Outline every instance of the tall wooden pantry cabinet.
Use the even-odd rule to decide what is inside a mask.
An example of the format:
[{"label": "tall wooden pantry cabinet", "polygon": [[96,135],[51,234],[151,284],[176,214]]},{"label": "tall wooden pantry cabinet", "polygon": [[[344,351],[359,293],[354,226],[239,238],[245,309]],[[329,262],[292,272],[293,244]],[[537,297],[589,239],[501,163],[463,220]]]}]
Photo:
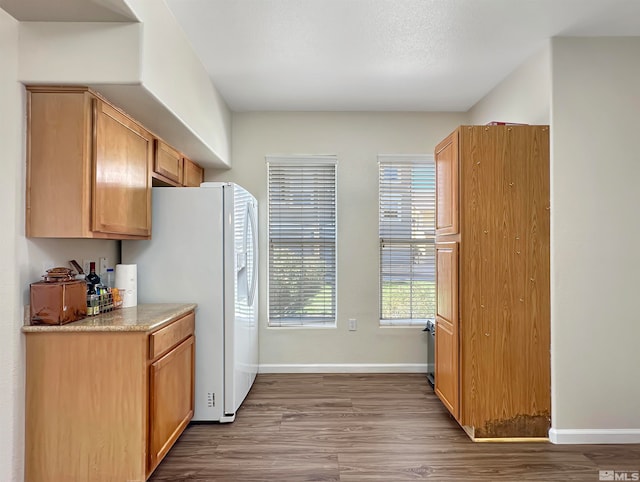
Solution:
[{"label": "tall wooden pantry cabinet", "polygon": [[435,148],[436,176],[436,236],[437,304],[435,370],[435,387],[437,396],[473,439],[547,437],[550,421],[549,163],[549,126],[496,126],[460,126]]}]

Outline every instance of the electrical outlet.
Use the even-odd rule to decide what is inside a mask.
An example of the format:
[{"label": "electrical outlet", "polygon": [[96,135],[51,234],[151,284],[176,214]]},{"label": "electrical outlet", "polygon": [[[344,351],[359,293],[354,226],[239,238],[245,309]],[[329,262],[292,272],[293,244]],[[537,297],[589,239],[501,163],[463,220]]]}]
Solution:
[{"label": "electrical outlet", "polygon": [[351,331],[356,331],[357,329],[357,321],[355,318],[352,318],[348,319],[348,330]]},{"label": "electrical outlet", "polygon": [[99,260],[99,265],[97,270],[100,275],[103,275],[101,274],[106,273],[108,267],[107,264],[107,258],[105,257],[100,257]]}]

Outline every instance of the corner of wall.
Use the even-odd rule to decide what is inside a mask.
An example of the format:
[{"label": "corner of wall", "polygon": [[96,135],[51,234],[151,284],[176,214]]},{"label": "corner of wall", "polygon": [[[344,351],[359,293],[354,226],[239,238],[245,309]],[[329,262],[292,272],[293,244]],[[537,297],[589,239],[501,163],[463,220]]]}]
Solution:
[{"label": "corner of wall", "polygon": [[0,168],[1,176],[0,203],[2,207],[2,231],[0,235],[0,270],[3,274],[3,280],[0,284],[0,336],[3,346],[0,355],[0,431],[3,435],[0,445],[0,480],[17,482],[23,480],[24,442],[24,355],[21,331],[22,315],[20,292],[21,281],[20,268],[25,262],[20,249],[20,240],[24,239],[20,225],[24,219],[23,187],[24,183],[24,123],[20,119],[25,119],[24,104],[24,92],[18,80],[18,22],[0,8],[0,111],[4,120],[0,133],[0,142],[2,146],[4,159]]},{"label": "corner of wall", "polygon": [[535,125],[545,125],[550,123],[551,87],[551,65],[550,42],[531,56],[497,85],[468,111],[471,124],[482,125],[492,121],[499,121],[530,124]]}]

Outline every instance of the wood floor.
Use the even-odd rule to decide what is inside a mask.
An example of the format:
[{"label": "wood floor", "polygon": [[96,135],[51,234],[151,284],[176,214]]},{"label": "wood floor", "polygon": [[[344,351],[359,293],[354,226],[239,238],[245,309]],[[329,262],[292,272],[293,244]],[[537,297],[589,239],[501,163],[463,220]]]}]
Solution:
[{"label": "wood floor", "polygon": [[260,375],[232,424],[191,424],[149,480],[178,482],[243,481],[377,481],[390,482],[410,480],[453,481],[598,481],[600,470],[640,470],[640,445],[555,445],[548,443],[473,443],[446,411],[428,386],[424,376],[416,374],[350,374]]}]

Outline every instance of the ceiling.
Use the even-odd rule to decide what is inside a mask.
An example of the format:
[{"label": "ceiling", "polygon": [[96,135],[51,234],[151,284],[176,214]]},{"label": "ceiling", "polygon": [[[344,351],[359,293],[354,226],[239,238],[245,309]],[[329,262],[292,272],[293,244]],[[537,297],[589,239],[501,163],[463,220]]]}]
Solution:
[{"label": "ceiling", "polygon": [[550,37],[558,35],[640,35],[640,1],[591,0],[196,0],[166,0],[221,93],[233,110],[249,110],[466,111],[527,58],[542,48]]},{"label": "ceiling", "polygon": [[[270,110],[357,111],[466,111],[526,59],[544,47],[552,36],[640,36],[640,0],[165,0],[230,108],[236,111]],[[121,21],[134,18],[124,0],[0,0],[0,6],[20,20]]]}]

